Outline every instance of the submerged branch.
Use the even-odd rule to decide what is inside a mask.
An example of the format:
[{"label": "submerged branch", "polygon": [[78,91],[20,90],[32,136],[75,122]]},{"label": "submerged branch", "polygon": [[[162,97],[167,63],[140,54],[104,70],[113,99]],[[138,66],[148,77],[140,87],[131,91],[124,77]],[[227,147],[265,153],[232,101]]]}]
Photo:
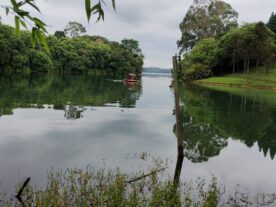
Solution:
[{"label": "submerged branch", "polygon": [[31,178],[29,177],[28,177],[25,182],[24,182],[22,186],[15,197],[16,197],[18,201],[22,204],[22,207],[26,207],[26,206],[23,201],[21,196],[24,190],[28,184]]},{"label": "submerged branch", "polygon": [[152,172],[145,175],[143,175],[139,177],[134,178],[126,182],[129,184],[130,184],[134,182],[138,181],[142,179],[150,176],[159,172],[166,170],[168,167],[165,167],[158,170],[154,171],[152,171]]}]

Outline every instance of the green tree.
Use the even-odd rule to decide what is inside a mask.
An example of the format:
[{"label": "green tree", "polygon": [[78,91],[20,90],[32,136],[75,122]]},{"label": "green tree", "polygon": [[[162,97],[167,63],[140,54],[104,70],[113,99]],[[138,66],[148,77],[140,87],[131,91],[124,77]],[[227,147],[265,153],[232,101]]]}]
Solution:
[{"label": "green tree", "polygon": [[53,68],[53,64],[51,58],[44,52],[35,50],[31,50],[30,55],[30,66],[31,70],[36,71],[43,72],[47,72],[52,70]]},{"label": "green tree", "polygon": [[86,31],[85,27],[81,24],[77,22],[69,22],[65,29],[64,30],[65,35],[70,37],[72,38],[79,37],[81,34],[86,32]]},{"label": "green tree", "polygon": [[211,69],[217,64],[218,50],[218,42],[215,38],[209,37],[211,38],[206,38],[197,43],[196,45],[188,56],[188,59],[187,64],[194,64],[199,63],[197,64],[202,64]]},{"label": "green tree", "polygon": [[276,14],[273,12],[271,15],[269,20],[267,24],[267,27],[270,29],[276,34]]},{"label": "green tree", "polygon": [[185,80],[188,82],[193,80],[198,79],[204,78],[209,76],[212,74],[212,70],[215,68],[218,63],[218,52],[219,54],[218,45],[218,40],[212,37],[208,38],[206,38],[197,43],[191,52],[187,53],[185,53],[183,61],[181,63],[183,71],[182,71],[185,77]]},{"label": "green tree", "polygon": [[121,41],[121,46],[128,51],[134,55],[137,56],[143,57],[142,51],[141,50],[139,46],[139,42],[136,40],[130,39],[126,39],[126,38]]},{"label": "green tree", "polygon": [[65,38],[66,36],[64,31],[57,31],[54,33],[54,37],[55,36],[58,38]]},{"label": "green tree", "polygon": [[255,63],[255,66],[258,68],[260,64],[266,66],[267,69],[272,62],[273,58],[273,53],[275,50],[275,45],[273,41],[273,33],[266,27],[264,23],[260,22],[255,24],[249,24],[245,25],[240,28],[231,31],[220,39],[219,44],[220,51],[221,57],[221,66],[226,69],[229,64],[227,63],[232,63],[233,72],[238,71],[238,68],[236,68],[242,61],[243,69],[244,73],[248,73],[251,66]]},{"label": "green tree", "polygon": [[182,34],[181,39],[177,42],[179,49],[180,47],[180,52],[187,51],[193,48],[198,41],[207,37],[219,37],[232,29],[238,26],[237,20],[238,14],[231,6],[231,5],[219,0],[213,0],[203,1],[195,0],[193,4],[189,9],[186,15],[180,25],[180,29]]},{"label": "green tree", "polygon": [[[143,57],[137,55],[132,53],[127,49],[123,47],[117,42],[111,42],[107,39],[102,37],[88,36],[72,38],[65,37],[61,38],[49,35],[46,40],[47,40],[51,55],[48,54],[42,46],[38,43],[34,51],[31,42],[31,34],[27,31],[22,32],[20,39],[15,33],[15,29],[9,26],[0,25],[0,71],[6,70],[27,71],[50,71],[66,73],[90,73],[117,74],[124,75],[129,72],[141,73],[143,62]],[[138,41],[132,40],[138,44],[139,45]]]}]

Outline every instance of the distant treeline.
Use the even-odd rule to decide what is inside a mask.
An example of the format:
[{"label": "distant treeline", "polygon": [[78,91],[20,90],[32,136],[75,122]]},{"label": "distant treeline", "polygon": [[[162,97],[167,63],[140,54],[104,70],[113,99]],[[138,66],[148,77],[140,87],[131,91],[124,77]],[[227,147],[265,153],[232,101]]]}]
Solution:
[{"label": "distant treeline", "polygon": [[142,73],[143,57],[138,41],[130,39],[125,39],[121,41],[121,43],[110,41],[105,38],[98,36],[90,36],[86,35],[82,36],[77,35],[69,37],[66,37],[63,32],[58,32],[54,35],[50,35],[46,38],[49,47],[49,51],[42,47],[38,40],[35,48],[33,48],[31,40],[31,33],[27,31],[21,31],[20,36],[16,35],[15,29],[9,26],[0,23],[0,71],[21,71],[26,73],[33,72],[48,72],[71,73],[102,73],[107,74],[122,75],[129,72]]},{"label": "distant treeline", "polygon": [[151,67],[146,67],[148,68],[143,68],[143,72],[148,73],[169,73],[169,74],[172,72],[170,71],[172,70],[163,68]]}]

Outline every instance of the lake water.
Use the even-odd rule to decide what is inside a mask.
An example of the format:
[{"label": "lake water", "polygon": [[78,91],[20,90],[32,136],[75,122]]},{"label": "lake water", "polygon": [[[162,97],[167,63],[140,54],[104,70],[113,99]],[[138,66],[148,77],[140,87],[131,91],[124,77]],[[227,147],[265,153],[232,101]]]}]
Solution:
[{"label": "lake water", "polygon": [[[39,185],[45,181],[47,171],[52,168],[72,168],[77,167],[84,168],[88,165],[96,168],[103,166],[114,168],[118,166],[125,172],[133,172],[146,169],[150,161],[139,159],[139,155],[145,153],[153,157],[164,158],[170,158],[168,173],[173,176],[177,159],[177,140],[175,135],[174,96],[170,86],[172,77],[156,75],[143,75],[140,84],[129,86],[125,85],[121,82],[102,77],[87,77],[80,75],[72,75],[54,76],[42,74],[33,74],[29,77],[0,75],[0,173],[1,191],[13,192],[14,186],[20,181],[27,177],[31,177],[31,182]],[[271,193],[276,192],[276,162],[275,158],[276,148],[276,103],[264,98],[263,92],[257,92],[252,95],[245,91],[241,94],[233,92],[222,92],[195,86],[189,87],[181,86],[180,91],[180,138],[184,148],[184,158],[180,180],[187,181],[201,177],[209,178],[213,175],[217,177],[220,182],[234,190],[239,183],[244,192],[259,193]]]}]

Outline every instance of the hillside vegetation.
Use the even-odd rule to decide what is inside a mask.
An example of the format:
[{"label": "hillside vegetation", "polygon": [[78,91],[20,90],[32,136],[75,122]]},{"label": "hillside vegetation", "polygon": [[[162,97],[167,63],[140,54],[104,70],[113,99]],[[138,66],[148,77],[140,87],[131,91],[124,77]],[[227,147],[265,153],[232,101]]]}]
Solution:
[{"label": "hillside vegetation", "polygon": [[71,73],[94,73],[117,74],[123,75],[129,72],[141,73],[143,64],[143,57],[138,41],[130,39],[125,39],[121,41],[121,43],[109,41],[104,37],[84,35],[86,36],[74,35],[73,36],[71,31],[71,37],[65,36],[63,31],[58,32],[54,35],[49,35],[46,39],[49,47],[49,51],[40,45],[38,40],[35,48],[33,48],[31,37],[31,33],[27,31],[22,31],[19,37],[16,33],[15,29],[9,26],[0,24],[0,71],[16,71],[28,73],[31,72],[48,72]]}]

